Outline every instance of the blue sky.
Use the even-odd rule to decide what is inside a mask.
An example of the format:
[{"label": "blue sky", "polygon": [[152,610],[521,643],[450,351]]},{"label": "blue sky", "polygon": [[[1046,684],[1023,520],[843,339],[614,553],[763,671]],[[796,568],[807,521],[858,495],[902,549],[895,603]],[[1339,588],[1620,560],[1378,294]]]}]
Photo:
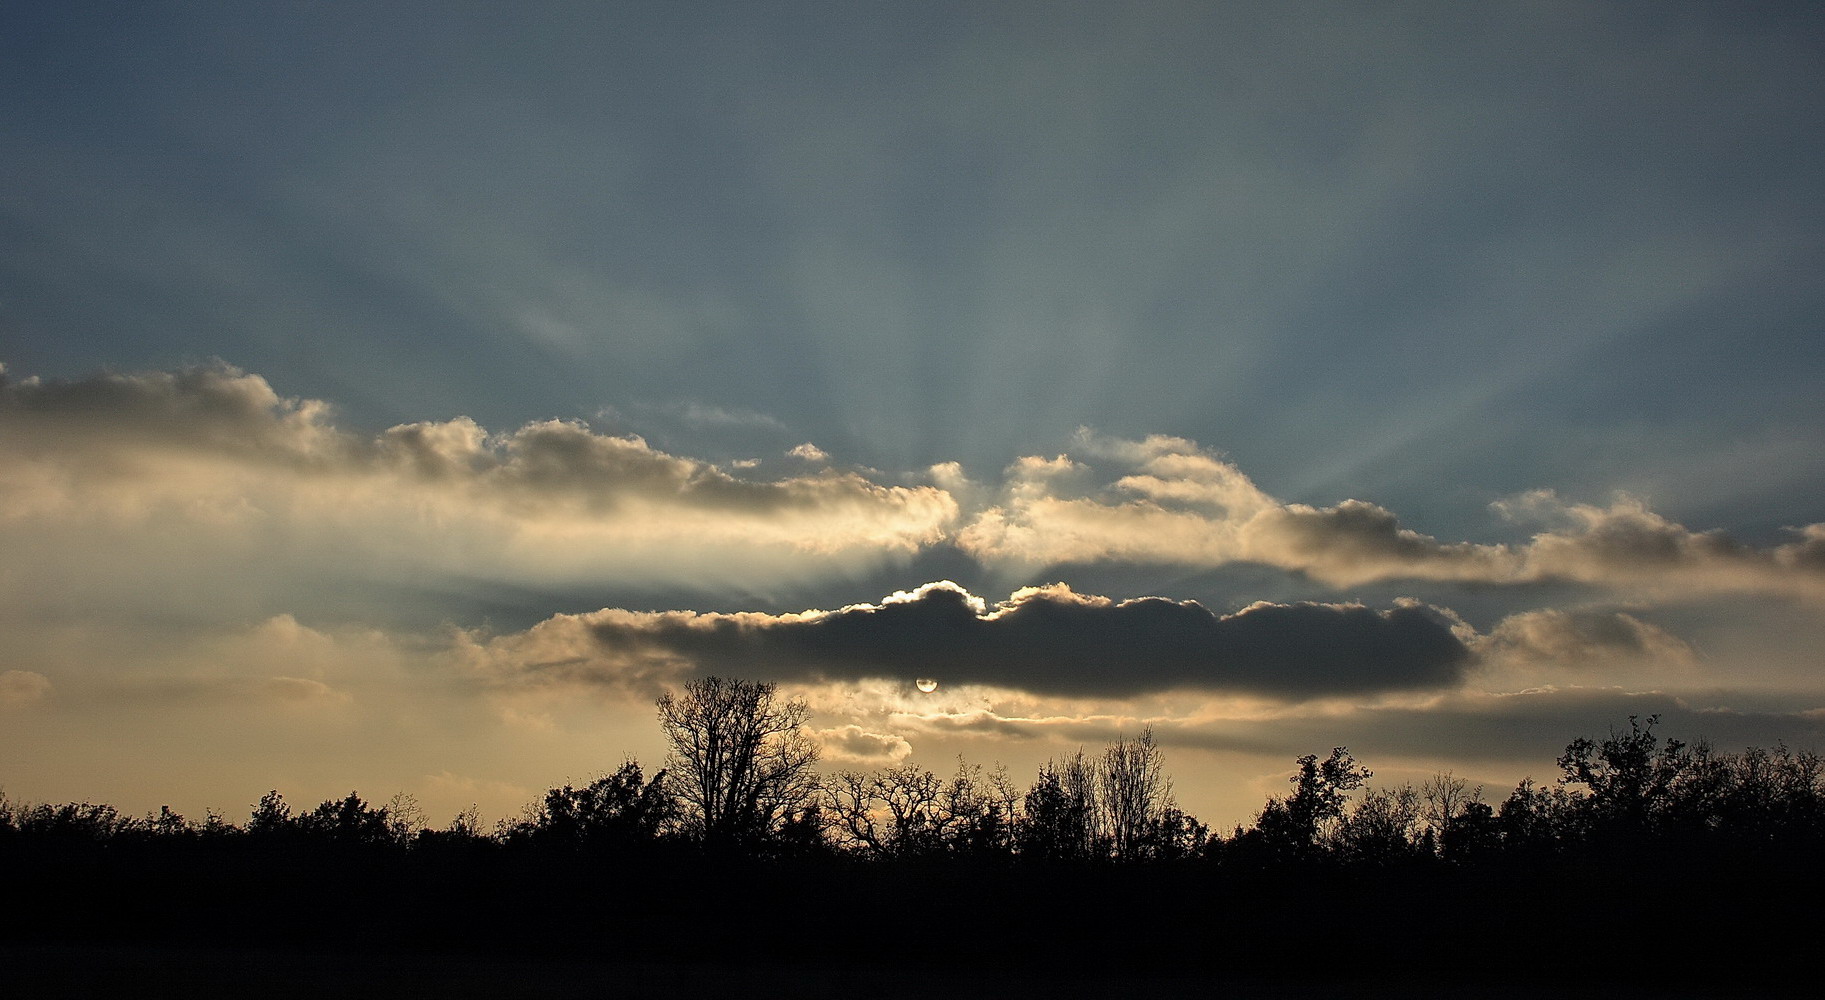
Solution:
[{"label": "blue sky", "polygon": [[[0,480],[13,502],[4,617],[33,636],[9,660],[13,789],[40,798],[131,797],[67,754],[55,735],[152,724],[166,709],[121,677],[173,691],[172,666],[212,649],[211,699],[309,692],[375,734],[363,754],[309,756],[299,784],[413,787],[437,802],[527,794],[578,754],[651,750],[650,693],[676,670],[740,669],[711,647],[681,653],[658,623],[588,632],[596,667],[534,697],[502,681],[441,683],[458,633],[494,663],[603,611],[772,614],[872,603],[950,579],[991,606],[1030,586],[1027,606],[1157,596],[1230,616],[1253,604],[1435,608],[1470,656],[1399,705],[1365,702],[1347,657],[1268,693],[1195,682],[1092,703],[1013,666],[955,680],[974,700],[935,713],[857,707],[885,668],[852,647],[846,664],[772,668],[820,699],[827,727],[854,726],[937,767],[953,752],[1024,762],[1152,720],[1181,752],[1182,796],[1228,820],[1296,753],[1354,740],[1415,771],[1448,766],[1507,782],[1523,757],[1418,753],[1408,711],[1472,744],[1525,728],[1531,756],[1638,708],[1682,714],[1683,735],[1805,742],[1816,732],[1819,569],[1803,528],[1825,519],[1820,381],[1825,253],[1825,16],[1803,4],[961,5],[651,4],[92,5],[16,4],[0,29],[0,353],[9,392]],[[217,734],[171,754],[174,771],[232,747],[249,773],[204,772],[175,792],[221,804],[264,789],[252,766],[284,756],[250,735]],[[408,726],[396,685],[361,688],[387,669],[437,690],[448,706]],[[1526,726],[1475,700],[1551,690]],[[261,642],[366,649],[293,662]],[[1323,677],[1355,699],[1317,707],[1302,695]],[[1186,663],[1215,662],[1198,625]],[[969,719],[1023,731],[1004,744]],[[629,667],[634,646],[667,654]]]}]

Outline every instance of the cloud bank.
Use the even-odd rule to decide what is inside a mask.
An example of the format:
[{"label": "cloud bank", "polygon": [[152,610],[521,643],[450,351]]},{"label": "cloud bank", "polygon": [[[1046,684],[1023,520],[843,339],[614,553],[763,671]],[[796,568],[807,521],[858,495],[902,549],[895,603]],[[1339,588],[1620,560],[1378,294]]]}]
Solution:
[{"label": "cloud bank", "polygon": [[1188,439],[1155,435],[1136,441],[1105,438],[1080,429],[1075,448],[1087,458],[1116,462],[1120,470],[1112,481],[1102,482],[1093,466],[1070,455],[1024,458],[1007,468],[1002,496],[957,531],[956,545],[984,563],[1031,567],[1113,562],[1212,567],[1248,562],[1294,572],[1337,588],[1398,579],[1501,585],[1564,581],[1673,595],[1742,592],[1825,600],[1825,523],[1795,528],[1796,541],[1770,548],[1751,547],[1718,532],[1696,532],[1652,512],[1639,498],[1619,497],[1607,507],[1566,502],[1545,489],[1496,504],[1496,512],[1512,520],[1548,525],[1522,545],[1445,542],[1403,526],[1393,511],[1353,498],[1328,507],[1280,502],[1259,489],[1241,470]]},{"label": "cloud bank", "polygon": [[283,564],[282,572],[352,577],[610,581],[765,584],[893,562],[941,541],[959,514],[953,498],[933,486],[883,484],[837,468],[773,479],[746,478],[712,464],[659,451],[637,436],[602,435],[579,421],[548,420],[493,434],[466,417],[403,424],[370,436],[339,427],[327,403],[282,397],[261,377],[219,364],[175,372],[105,374],[69,383],[0,377],[0,534],[38,570],[49,574],[105,551],[106,556],[70,572],[71,589],[135,567],[153,576],[185,561],[212,563],[213,575],[247,578]]},{"label": "cloud bank", "polygon": [[168,565],[179,547],[219,561],[317,566],[333,577],[330,552],[354,575],[625,583],[754,588],[861,572],[949,548],[984,567],[1032,579],[1065,565],[1266,566],[1335,588],[1401,580],[1497,586],[1565,581],[1657,598],[1740,592],[1825,600],[1825,522],[1799,526],[1791,542],[1762,548],[1672,522],[1633,497],[1618,497],[1606,506],[1569,502],[1543,489],[1495,504],[1497,516],[1542,528],[1521,544],[1442,541],[1403,525],[1393,511],[1357,498],[1322,507],[1279,501],[1228,462],[1189,439],[1159,435],[1125,441],[1080,429],[1067,455],[1020,458],[993,484],[975,483],[953,462],[904,477],[844,468],[808,442],[789,453],[816,468],[767,479],[750,462],[723,466],[661,451],[639,436],[603,434],[576,420],[545,420],[494,433],[465,417],[405,423],[371,435],[340,427],[327,402],[281,396],[260,376],[218,364],[176,371],[102,375],[62,382],[0,377],[0,532],[48,567],[72,553],[107,549],[112,565]]}]

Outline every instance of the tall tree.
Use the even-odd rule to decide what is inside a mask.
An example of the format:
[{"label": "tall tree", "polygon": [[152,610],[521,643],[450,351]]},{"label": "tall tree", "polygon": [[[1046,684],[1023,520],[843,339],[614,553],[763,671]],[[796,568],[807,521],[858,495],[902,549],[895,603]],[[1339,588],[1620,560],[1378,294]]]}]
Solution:
[{"label": "tall tree", "polygon": [[1349,792],[1362,787],[1373,772],[1360,766],[1344,747],[1335,747],[1326,760],[1309,753],[1297,759],[1298,771],[1288,780],[1295,787],[1291,795],[1270,799],[1266,804],[1249,839],[1270,857],[1282,861],[1307,859],[1322,847],[1322,839],[1342,817]]},{"label": "tall tree", "polygon": [[1028,859],[1055,861],[1082,861],[1102,856],[1104,852],[1096,834],[1096,766],[1080,750],[1062,761],[1049,761],[1042,768],[1035,783],[1025,795],[1024,814],[1019,823],[1016,838],[1019,853]]},{"label": "tall tree", "polygon": [[1473,789],[1467,780],[1453,775],[1449,770],[1425,780],[1418,789],[1422,802],[1422,814],[1433,832],[1436,843],[1442,844],[1451,839],[1452,829],[1469,804],[1482,802],[1483,787],[1479,785]]},{"label": "tall tree", "polygon": [[775,684],[709,676],[688,682],[682,696],[668,692],[657,700],[659,721],[670,746],[666,776],[683,804],[686,824],[707,846],[718,849],[751,849],[767,840],[797,814],[816,807],[816,779],[812,767],[818,756],[816,744],[802,730],[811,713],[803,700],[779,701]]},{"label": "tall tree", "polygon": [[1119,738],[1105,750],[1096,773],[1097,793],[1094,798],[1098,827],[1114,856],[1121,860],[1137,860],[1147,853],[1167,809],[1172,806],[1171,781],[1165,776],[1162,751],[1155,743],[1150,725],[1134,740]]},{"label": "tall tree", "polygon": [[1628,733],[1612,729],[1608,738],[1599,742],[1584,737],[1573,741],[1557,762],[1562,772],[1560,784],[1581,784],[1587,787],[1586,807],[1598,829],[1608,832],[1631,834],[1647,832],[1666,805],[1677,781],[1686,768],[1688,754],[1684,742],[1669,739],[1664,743],[1652,732],[1660,717],[1650,714],[1645,721],[1630,715]]}]

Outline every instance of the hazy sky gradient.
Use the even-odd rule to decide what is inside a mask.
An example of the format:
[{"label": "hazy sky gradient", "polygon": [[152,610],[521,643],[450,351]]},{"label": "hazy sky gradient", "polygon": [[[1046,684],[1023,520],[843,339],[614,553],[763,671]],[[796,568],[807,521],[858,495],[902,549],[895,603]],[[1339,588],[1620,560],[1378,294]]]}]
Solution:
[{"label": "hazy sky gradient", "polygon": [[[1806,5],[1566,4],[727,4],[40,4],[0,17],[0,622],[0,785],[12,796],[239,812],[271,785],[297,798],[411,790],[443,814],[477,801],[498,817],[550,784],[660,753],[650,700],[664,685],[707,670],[778,678],[812,700],[835,765],[908,758],[944,770],[956,753],[1016,769],[1153,722],[1187,807],[1221,824],[1246,819],[1297,754],[1345,743],[1385,776],[1448,768],[1495,786],[1547,770],[1568,739],[1657,710],[1677,737],[1817,746],[1825,704],[1825,393],[1825,14]],[[917,655],[945,685],[925,699],[909,688]]]}]

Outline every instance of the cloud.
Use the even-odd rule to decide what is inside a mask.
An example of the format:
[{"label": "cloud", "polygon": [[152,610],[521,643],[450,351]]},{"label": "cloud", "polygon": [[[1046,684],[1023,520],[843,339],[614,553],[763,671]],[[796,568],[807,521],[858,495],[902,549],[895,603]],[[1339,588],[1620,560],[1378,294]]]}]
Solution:
[{"label": "cloud", "polygon": [[762,429],[772,431],[785,431],[786,425],[776,417],[750,409],[722,407],[688,400],[680,402],[645,406],[641,408],[673,417],[688,426],[698,428]]},{"label": "cloud", "polygon": [[902,720],[904,724],[927,732],[997,739],[1028,740],[1047,734],[1048,730],[1071,739],[1084,739],[1086,731],[1102,732],[1101,728],[1094,729],[1080,720],[1036,719],[1005,716],[988,708],[968,712],[921,715]]},{"label": "cloud", "polygon": [[1491,657],[1567,668],[1625,661],[1648,661],[1664,671],[1691,662],[1696,654],[1689,644],[1662,629],[1626,613],[1589,610],[1544,609],[1513,615],[1502,620],[1478,645],[1479,652]]},{"label": "cloud", "polygon": [[429,795],[446,802],[476,802],[485,799],[497,802],[534,802],[536,793],[531,787],[508,782],[456,774],[447,769],[423,777]]},{"label": "cloud", "polygon": [[323,682],[315,679],[278,676],[269,679],[263,686],[265,691],[273,697],[285,702],[296,704],[329,703],[346,703],[352,699],[348,693],[336,690]]},{"label": "cloud", "polygon": [[1065,714],[1026,715],[995,708],[894,720],[915,739],[972,738],[1008,745],[1010,740],[1068,746],[1104,743],[1148,725],[1161,745],[1180,749],[1244,754],[1288,763],[1296,756],[1344,744],[1377,771],[1398,766],[1421,771],[1457,766],[1495,772],[1499,781],[1512,782],[1528,774],[1549,781],[1557,774],[1552,761],[1575,737],[1602,735],[1633,717],[1660,716],[1659,734],[1689,742],[1705,739],[1724,751],[1784,742],[1800,748],[1825,744],[1825,710],[1771,710],[1732,706],[1730,692],[1684,695],[1603,685],[1542,687],[1504,694],[1466,688],[1417,699],[1396,699],[1370,704],[1307,703],[1281,706],[1271,712],[1217,718],[1203,712],[1154,714],[1143,720],[1096,710]]},{"label": "cloud", "polygon": [[[695,612],[640,612],[606,609],[585,615],[557,614],[524,631],[493,635],[481,630],[460,631],[455,635],[454,658],[464,672],[490,686],[506,689],[590,687],[633,697],[652,697],[695,670],[695,664],[688,656],[646,635],[698,617]],[[597,630],[624,630],[624,640],[611,645],[597,641]],[[752,671],[727,671],[749,677]]]},{"label": "cloud", "polygon": [[88,593],[92,604],[138,601],[193,585],[186,599],[218,591],[233,600],[270,584],[306,602],[330,580],[366,577],[419,581],[431,577],[535,582],[624,580],[690,585],[739,581],[751,587],[842,573],[908,557],[944,538],[959,511],[951,495],[931,485],[884,485],[855,472],[822,471],[780,478],[756,478],[654,448],[640,437],[603,434],[578,421],[541,420],[507,432],[491,432],[466,417],[402,424],[372,435],[341,428],[327,403],[282,397],[260,376],[219,364],[179,371],[99,375],[69,383],[0,376],[0,539],[36,573],[17,596],[29,607],[34,592]]},{"label": "cloud", "polygon": [[1004,501],[983,511],[958,532],[957,545],[981,560],[1033,566],[1111,561],[1204,565],[1251,562],[1298,571],[1339,587],[1387,578],[1480,579],[1514,576],[1520,560],[1498,546],[1448,545],[1400,526],[1391,511],[1354,499],[1330,508],[1281,503],[1258,488],[1240,469],[1183,438],[1153,436],[1134,441],[1107,438],[1080,429],[1076,445],[1089,457],[1120,462],[1122,473],[1104,488],[1094,487],[1090,468],[1067,457],[1022,459],[1007,470]]},{"label": "cloud", "polygon": [[831,729],[811,731],[810,735],[821,746],[823,759],[828,762],[843,763],[856,763],[873,766],[886,766],[899,763],[912,753],[911,743],[899,735],[871,733],[858,725],[851,724]]},{"label": "cloud", "polygon": [[51,681],[43,674],[27,670],[7,670],[0,673],[0,706],[23,706],[47,700],[54,690]]},{"label": "cloud", "polygon": [[603,611],[555,617],[520,635],[477,646],[484,659],[526,679],[608,684],[655,683],[690,672],[727,673],[794,681],[936,676],[945,684],[987,685],[1053,695],[1119,697],[1176,689],[1243,692],[1290,699],[1456,685],[1472,657],[1454,617],[1411,601],[1381,611],[1354,604],[1259,604],[1222,616],[1194,602],[1150,598],[1122,601],[1076,593],[1063,584],[1022,589],[993,607],[955,584],[941,581],[870,604],[792,614]]},{"label": "cloud", "polygon": [[788,456],[798,458],[811,463],[823,463],[829,461],[830,457],[828,453],[811,442],[805,442],[793,447],[786,452]]},{"label": "cloud", "polygon": [[1369,753],[1438,760],[1509,761],[1524,765],[1539,778],[1550,778],[1556,772],[1551,761],[1566,744],[1580,736],[1600,737],[1632,716],[1660,716],[1659,734],[1691,742],[1705,738],[1726,751],[1753,745],[1768,746],[1784,741],[1797,746],[1816,746],[1825,741],[1825,723],[1814,712],[1743,709],[1728,705],[1729,694],[1679,695],[1655,690],[1637,691],[1614,687],[1546,687],[1506,694],[1466,691],[1423,707],[1403,706],[1365,709],[1349,720],[1313,719],[1301,724],[1284,723],[1287,734],[1305,732],[1306,742],[1322,742],[1326,728]]},{"label": "cloud", "polygon": [[1816,523],[1792,530],[1797,540],[1769,548],[1757,548],[1737,541],[1720,531],[1694,531],[1652,512],[1641,499],[1620,494],[1608,507],[1564,502],[1551,490],[1539,490],[1496,504],[1497,512],[1517,521],[1546,521],[1552,528],[1535,535],[1525,551],[1529,576],[1633,587],[1659,592],[1759,592],[1820,599],[1825,596],[1825,524]]},{"label": "cloud", "polygon": [[1023,458],[1007,468],[1000,498],[977,512],[955,535],[955,545],[985,564],[1013,566],[1028,572],[1062,564],[1133,563],[1212,567],[1235,563],[1260,564],[1302,574],[1336,588],[1390,580],[1427,580],[1485,584],[1522,584],[1567,581],[1666,596],[1731,592],[1763,593],[1803,599],[1825,599],[1825,522],[1793,529],[1793,543],[1757,549],[1717,532],[1697,532],[1655,514],[1636,498],[1620,497],[1608,507],[1563,502],[1550,491],[1535,491],[1496,505],[1496,512],[1512,520],[1544,520],[1551,525],[1523,545],[1445,542],[1403,526],[1393,511],[1352,498],[1326,508],[1279,501],[1263,492],[1241,470],[1187,439],[1157,435],[1133,441],[1107,438],[1081,429],[1074,448],[1086,459],[1118,463],[1116,470],[1103,472],[1068,455]]}]

